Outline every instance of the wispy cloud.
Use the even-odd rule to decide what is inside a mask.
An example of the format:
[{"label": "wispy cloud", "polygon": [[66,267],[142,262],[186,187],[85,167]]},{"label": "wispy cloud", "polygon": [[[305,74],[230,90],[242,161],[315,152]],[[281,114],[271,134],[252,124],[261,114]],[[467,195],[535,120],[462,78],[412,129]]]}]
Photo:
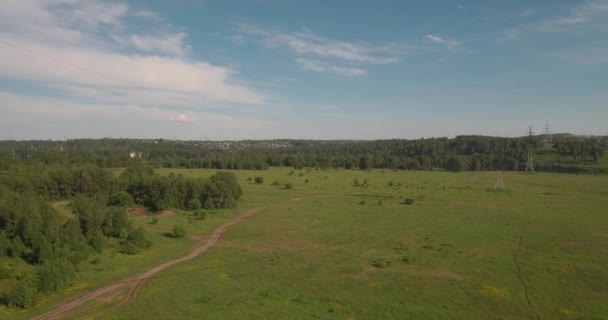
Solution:
[{"label": "wispy cloud", "polygon": [[608,32],[608,1],[602,0],[595,0],[573,7],[563,14],[542,19],[529,23],[512,27],[505,30],[503,39],[519,39],[526,36],[533,36],[542,33],[551,33],[561,35],[565,33],[571,34],[574,33],[587,33],[592,30]]},{"label": "wispy cloud", "polygon": [[326,73],[345,76],[360,76],[368,74],[364,69],[343,67],[333,65],[320,61],[299,58],[295,60],[299,66],[304,70],[322,73]]},{"label": "wispy cloud", "polygon": [[[238,25],[238,33],[257,38],[265,47],[284,50],[295,55],[297,64],[305,70],[320,72],[330,72],[345,75],[364,75],[366,71],[358,67],[353,69],[352,65],[360,65],[389,64],[398,62],[404,53],[404,49],[390,44],[375,44],[331,39],[317,35],[307,29],[300,32],[282,32],[260,28],[254,25]],[[349,64],[341,67],[337,64]],[[313,64],[310,59],[316,59]]]},{"label": "wispy cloud", "polygon": [[154,20],[161,20],[161,18],[159,14],[150,10],[142,9],[134,12],[133,15],[138,17],[151,19]]},{"label": "wispy cloud", "polygon": [[425,37],[426,40],[431,42],[445,47],[449,49],[455,48],[456,47],[460,45],[460,42],[453,40],[444,38],[430,34],[427,34]]},{"label": "wispy cloud", "polygon": [[171,34],[164,33],[151,35],[131,35],[130,39],[133,45],[137,48],[143,51],[178,56],[183,56],[187,54],[191,47],[185,43],[187,35],[182,32]]},{"label": "wispy cloud", "polygon": [[573,9],[569,14],[544,21],[542,25],[543,28],[550,29],[554,26],[570,26],[583,24],[592,22],[598,19],[605,19],[608,15],[608,1],[590,1]]},{"label": "wispy cloud", "polygon": [[[565,9],[559,14],[540,16],[534,21],[510,27],[504,31],[498,42],[511,44],[528,43],[527,49],[535,51],[547,57],[561,60],[569,64],[578,65],[585,64],[606,65],[607,61],[604,57],[608,55],[608,46],[605,40],[605,36],[608,32],[608,0],[593,0]],[[569,43],[565,47],[563,43]]]}]

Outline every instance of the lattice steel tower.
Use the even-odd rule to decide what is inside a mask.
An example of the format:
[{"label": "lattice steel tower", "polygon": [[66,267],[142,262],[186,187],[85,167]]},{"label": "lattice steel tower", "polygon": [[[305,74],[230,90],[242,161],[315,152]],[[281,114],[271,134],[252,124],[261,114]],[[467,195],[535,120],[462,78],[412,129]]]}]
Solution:
[{"label": "lattice steel tower", "polygon": [[495,190],[502,189],[500,190],[505,189],[505,185],[503,179],[504,165],[505,149],[505,145],[507,141],[506,135],[503,142],[502,154],[501,155],[500,169],[497,174],[497,176],[494,187]]},{"label": "lattice steel tower", "polygon": [[551,129],[549,125],[548,121],[546,121],[544,133],[545,135],[544,139],[545,145],[550,145],[551,143],[552,138],[551,133]]},{"label": "lattice steel tower", "polygon": [[526,165],[525,172],[530,172],[534,173],[533,156],[533,134],[532,127],[529,127],[528,138],[528,148],[527,146],[528,152],[527,161]]}]

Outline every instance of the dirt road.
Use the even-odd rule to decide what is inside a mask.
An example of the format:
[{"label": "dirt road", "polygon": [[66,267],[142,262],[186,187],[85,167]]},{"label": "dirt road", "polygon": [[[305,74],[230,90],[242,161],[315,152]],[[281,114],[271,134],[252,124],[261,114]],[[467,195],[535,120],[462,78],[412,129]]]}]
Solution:
[{"label": "dirt road", "polygon": [[[54,309],[32,319],[37,320],[43,320],[64,319],[78,314],[87,315],[83,319],[102,316],[115,311],[121,308],[135,300],[144,284],[148,279],[161,271],[179,263],[193,259],[205,251],[216,243],[224,232],[231,226],[240,222],[245,219],[268,207],[260,207],[245,212],[228,221],[215,229],[209,238],[199,241],[197,247],[187,255],[166,262],[146,271],[127,278],[119,280],[97,289],[83,296],[66,301],[60,304]],[[94,313],[86,314],[86,311],[104,304],[108,304],[127,291],[127,296],[115,305],[111,305],[106,309]],[[300,199],[291,199],[287,203],[302,200]]]}]

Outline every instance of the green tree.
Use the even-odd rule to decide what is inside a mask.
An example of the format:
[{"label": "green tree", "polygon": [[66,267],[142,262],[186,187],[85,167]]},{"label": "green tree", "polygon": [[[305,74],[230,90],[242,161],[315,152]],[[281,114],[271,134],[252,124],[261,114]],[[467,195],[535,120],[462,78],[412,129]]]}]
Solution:
[{"label": "green tree", "polygon": [[181,238],[185,236],[187,233],[187,231],[183,227],[179,225],[175,225],[173,228],[173,237],[177,238]]}]

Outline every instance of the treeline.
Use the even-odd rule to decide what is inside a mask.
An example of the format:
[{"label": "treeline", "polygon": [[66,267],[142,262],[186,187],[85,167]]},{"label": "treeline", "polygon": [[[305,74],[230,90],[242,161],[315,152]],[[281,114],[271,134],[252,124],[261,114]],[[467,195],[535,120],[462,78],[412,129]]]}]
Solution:
[{"label": "treeline", "polygon": [[[137,228],[129,220],[125,212],[125,207],[140,205],[154,211],[171,208],[188,209],[234,207],[243,193],[235,175],[231,173],[219,172],[209,178],[186,178],[180,175],[160,176],[149,167],[140,165],[128,168],[116,178],[110,170],[92,166],[76,167],[50,167],[46,170],[35,170],[29,167],[27,173],[0,173],[0,280],[13,282],[12,290],[0,295],[0,302],[13,307],[27,308],[33,305],[39,297],[67,286],[74,277],[80,263],[103,251],[109,243],[117,244],[118,251],[125,254],[135,254],[151,245],[142,227]],[[69,204],[73,217],[62,215],[49,205],[48,200],[71,199]],[[22,261],[31,267],[20,273],[14,268],[8,268],[3,262],[6,258]]]},{"label": "treeline", "polygon": [[[523,170],[527,159],[528,137],[506,138],[479,136],[460,136],[453,139],[441,138],[410,140],[340,141],[281,140],[221,142],[149,140],[109,139],[57,141],[0,141],[0,169],[10,170],[21,165],[78,164],[87,163],[103,167],[121,167],[143,162],[155,167],[226,169],[253,169],[262,170],[271,166],[364,169],[376,168],[416,170],[447,169],[449,160],[455,157],[463,160],[464,170]],[[568,135],[555,135],[551,144],[545,145],[540,137],[534,137],[532,143],[537,153],[544,155],[536,159],[538,168],[547,171],[581,172],[598,169],[589,166],[597,165],[608,146],[608,139],[595,137],[586,138]]]},{"label": "treeline", "polygon": [[22,261],[32,266],[26,271],[14,276],[15,271],[0,263],[0,279],[12,279],[13,287],[1,297],[2,302],[12,307],[27,308],[35,304],[39,297],[66,287],[75,276],[79,264],[97,253],[101,253],[109,237],[119,239],[121,253],[133,254],[152,245],[145,237],[143,228],[137,228],[130,222],[122,209],[101,206],[98,202],[88,197],[78,196],[72,202],[73,218],[66,219],[42,199],[14,192],[4,186],[0,186],[0,262],[8,257]]}]

